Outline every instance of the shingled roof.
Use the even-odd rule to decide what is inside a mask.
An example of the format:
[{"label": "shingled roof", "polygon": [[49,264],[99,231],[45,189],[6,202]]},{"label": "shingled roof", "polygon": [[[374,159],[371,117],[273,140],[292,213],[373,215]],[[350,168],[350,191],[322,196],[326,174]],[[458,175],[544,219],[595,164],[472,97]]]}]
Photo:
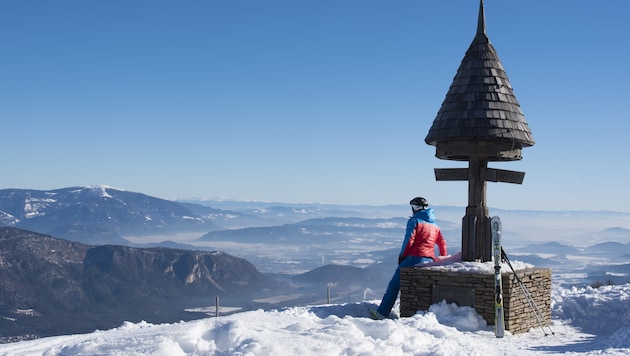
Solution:
[{"label": "shingled roof", "polygon": [[483,146],[483,152],[488,153],[489,160],[520,160],[520,148],[534,145],[534,140],[508,78],[495,49],[486,34],[484,4],[481,0],[480,5],[477,32],[461,63],[443,103],[425,139],[426,144],[436,146],[436,156],[443,159],[460,160],[467,160],[475,146]]}]

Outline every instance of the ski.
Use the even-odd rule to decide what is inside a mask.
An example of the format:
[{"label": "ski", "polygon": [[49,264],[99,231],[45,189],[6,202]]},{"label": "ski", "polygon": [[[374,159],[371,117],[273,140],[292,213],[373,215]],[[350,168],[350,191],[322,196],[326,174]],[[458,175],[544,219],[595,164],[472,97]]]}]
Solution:
[{"label": "ski", "polygon": [[491,218],[491,226],[493,246],[494,271],[495,291],[495,335],[498,339],[503,337],[505,328],[503,303],[502,288],[501,266],[502,256],[501,239],[502,225],[498,215]]}]

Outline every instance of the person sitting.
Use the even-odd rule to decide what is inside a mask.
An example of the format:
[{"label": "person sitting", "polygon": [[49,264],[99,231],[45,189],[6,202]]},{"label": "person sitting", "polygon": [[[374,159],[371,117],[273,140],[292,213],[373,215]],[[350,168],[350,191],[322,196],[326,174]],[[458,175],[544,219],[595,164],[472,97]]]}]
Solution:
[{"label": "person sitting", "polygon": [[432,262],[435,258],[434,245],[438,245],[440,256],[447,256],[447,245],[439,227],[436,223],[434,211],[429,206],[427,200],[421,197],[416,197],[410,201],[413,215],[408,220],[405,234],[398,260],[398,266],[388,285],[387,289],[377,310],[370,310],[371,317],[375,319],[383,319],[389,316],[397,298],[400,288],[400,267],[412,267],[417,264]]}]

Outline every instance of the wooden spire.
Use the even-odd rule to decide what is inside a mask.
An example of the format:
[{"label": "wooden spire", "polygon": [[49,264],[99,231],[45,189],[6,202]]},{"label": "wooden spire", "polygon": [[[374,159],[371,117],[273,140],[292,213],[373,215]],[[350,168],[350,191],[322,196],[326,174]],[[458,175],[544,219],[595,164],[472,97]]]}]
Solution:
[{"label": "wooden spire", "polygon": [[443,159],[466,161],[473,155],[485,156],[491,161],[508,161],[521,159],[521,148],[532,146],[534,141],[529,128],[505,71],[495,49],[486,34],[486,26],[483,0],[481,0],[479,10],[477,32],[463,59],[439,111],[425,139],[426,144],[436,146],[436,157]]},{"label": "wooden spire", "polygon": [[482,0],[480,2],[480,6],[478,18],[477,32],[475,37],[472,43],[476,43],[480,42],[485,43],[489,42],[489,40],[486,33],[485,14],[484,5],[484,1]]}]

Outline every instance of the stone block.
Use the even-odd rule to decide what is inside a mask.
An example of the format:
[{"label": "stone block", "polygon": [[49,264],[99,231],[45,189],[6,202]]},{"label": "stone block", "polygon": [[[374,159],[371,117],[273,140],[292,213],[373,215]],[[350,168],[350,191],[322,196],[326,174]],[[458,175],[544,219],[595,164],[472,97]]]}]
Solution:
[{"label": "stone block", "polygon": [[[469,304],[478,312],[489,325],[494,325],[494,273],[486,273],[447,271],[437,268],[413,268],[401,268],[401,280],[400,313],[401,317],[409,317],[420,311],[425,311],[440,298],[449,302]],[[513,334],[526,332],[531,328],[539,326],[537,319],[517,279],[512,271],[503,271],[502,279],[505,319],[506,330]],[[515,271],[543,317],[545,323],[551,323],[551,270],[543,268],[530,268]]]}]

